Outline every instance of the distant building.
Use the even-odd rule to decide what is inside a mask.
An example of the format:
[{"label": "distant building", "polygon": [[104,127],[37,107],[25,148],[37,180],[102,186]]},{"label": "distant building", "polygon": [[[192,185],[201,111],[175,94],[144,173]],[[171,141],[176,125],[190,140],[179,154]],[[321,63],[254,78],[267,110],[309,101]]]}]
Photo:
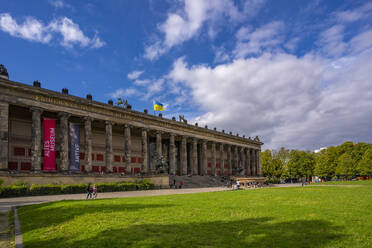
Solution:
[{"label": "distant building", "polygon": [[322,148],[314,150],[315,153],[318,153],[323,150],[327,149],[327,147],[322,147]]}]

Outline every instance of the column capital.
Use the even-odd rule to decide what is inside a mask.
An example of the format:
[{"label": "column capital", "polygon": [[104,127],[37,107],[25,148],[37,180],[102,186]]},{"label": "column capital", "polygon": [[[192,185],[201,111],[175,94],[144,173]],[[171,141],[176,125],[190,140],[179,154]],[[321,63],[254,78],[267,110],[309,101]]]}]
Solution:
[{"label": "column capital", "polygon": [[111,121],[106,120],[105,123],[107,125],[113,125],[113,122]]},{"label": "column capital", "polygon": [[145,127],[143,127],[142,126],[141,131],[145,131],[148,132],[149,130],[149,128]]},{"label": "column capital", "polygon": [[124,124],[124,127],[127,128],[132,128],[132,126],[128,124]]},{"label": "column capital", "polygon": [[82,118],[84,121],[90,121],[90,122],[94,120],[92,119],[94,118],[86,116]]},{"label": "column capital", "polygon": [[155,130],[156,134],[163,134],[163,131],[159,130]]},{"label": "column capital", "polygon": [[62,112],[58,112],[58,117],[67,118],[68,118],[72,115],[70,113],[64,112],[60,111]]},{"label": "column capital", "polygon": [[36,107],[32,106],[31,108],[30,106],[30,111],[33,112],[37,112],[41,113],[45,110],[44,109],[40,107]]}]

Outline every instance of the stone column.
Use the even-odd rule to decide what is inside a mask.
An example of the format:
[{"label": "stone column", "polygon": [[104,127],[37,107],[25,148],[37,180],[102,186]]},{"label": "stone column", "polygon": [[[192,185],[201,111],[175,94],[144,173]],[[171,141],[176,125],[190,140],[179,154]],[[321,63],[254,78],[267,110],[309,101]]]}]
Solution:
[{"label": "stone column", "polygon": [[236,146],[234,146],[233,159],[233,167],[234,165],[233,171],[235,175],[238,175],[237,171],[239,160],[238,147]]},{"label": "stone column", "polygon": [[41,108],[33,107],[31,107],[32,115],[32,131],[31,158],[31,170],[37,171],[41,171],[42,170],[41,165],[42,150],[41,143],[41,115],[43,111]]},{"label": "stone column", "polygon": [[176,173],[176,161],[175,154],[176,156],[175,135],[172,133],[170,133],[170,137],[169,156],[169,171],[170,175],[175,175]]},{"label": "stone column", "polygon": [[160,131],[156,131],[156,144],[155,157],[154,155],[153,160],[152,167],[153,165],[152,172],[155,173],[156,173],[157,167],[157,159],[159,159],[162,154],[162,132]]},{"label": "stone column", "polygon": [[187,138],[186,136],[182,136],[181,143],[181,157],[180,155],[181,163],[181,175],[187,175]]},{"label": "stone column", "polygon": [[227,146],[227,162],[228,172],[228,176],[231,176],[232,174],[232,168],[231,153],[231,146],[229,143]]},{"label": "stone column", "polygon": [[258,176],[262,176],[262,172],[261,161],[261,150],[257,150],[257,166],[258,164],[257,169],[258,167],[257,174]]},{"label": "stone column", "polygon": [[246,150],[245,148],[246,158],[246,171],[247,169],[246,174],[247,176],[251,176],[252,175],[251,170],[251,161],[250,154],[250,150],[248,147]]},{"label": "stone column", "polygon": [[91,122],[92,124],[92,119],[88,117],[87,117],[85,118],[84,119],[84,128],[85,136],[84,134],[85,142],[85,169],[87,172],[91,172],[92,170],[92,127]]},{"label": "stone column", "polygon": [[207,156],[207,142],[208,141],[204,140],[202,142],[202,152],[201,150],[202,156],[202,170],[201,170],[203,174],[203,175],[207,175],[208,174],[207,169],[208,171]]},{"label": "stone column", "polygon": [[246,160],[245,159],[244,148],[242,147],[240,147],[239,153],[240,159],[240,163],[243,170],[241,174],[244,176],[246,175],[246,169],[245,164]]},{"label": "stone column", "polygon": [[106,121],[105,123],[106,129],[106,149],[105,156],[106,166],[107,172],[111,173],[112,171],[113,156],[112,137],[112,124],[110,121]]},{"label": "stone column", "polygon": [[198,175],[198,165],[197,148],[197,140],[198,139],[194,138],[192,140],[192,158],[191,162],[192,161],[191,165],[192,167],[192,174],[194,175]]},{"label": "stone column", "polygon": [[8,165],[9,145],[9,104],[5,102],[0,102],[0,170],[6,170],[8,169]]},{"label": "stone column", "polygon": [[211,147],[211,151],[212,163],[211,167],[212,171],[212,175],[216,176],[217,175],[216,162],[216,146],[215,142],[212,142]]},{"label": "stone column", "polygon": [[125,164],[125,168],[126,174],[130,174],[129,167],[131,160],[131,128],[129,125],[125,125],[124,128],[124,148]]},{"label": "stone column", "polygon": [[256,157],[255,150],[253,149],[252,148],[251,153],[252,161],[251,159],[252,163],[252,176],[256,176],[257,175],[256,172]]},{"label": "stone column", "polygon": [[142,128],[142,141],[141,143],[142,147],[142,151],[141,155],[142,155],[141,173],[143,173],[147,174],[149,172],[148,169],[149,169],[148,166],[148,139],[147,134],[148,130],[146,128]]},{"label": "stone column", "polygon": [[220,173],[222,173],[219,175],[224,176],[224,147],[222,143],[219,146],[220,152],[219,150],[220,155],[219,162]]},{"label": "stone column", "polygon": [[158,157],[162,156],[162,133],[161,131],[157,131],[156,134],[156,154]]},{"label": "stone column", "polygon": [[68,124],[68,120],[70,116],[70,114],[63,112],[59,112],[58,114],[60,121],[60,129],[59,133],[60,139],[60,169],[63,173],[64,172],[68,171],[69,167],[69,159],[68,154],[69,146],[68,137],[69,139]]}]

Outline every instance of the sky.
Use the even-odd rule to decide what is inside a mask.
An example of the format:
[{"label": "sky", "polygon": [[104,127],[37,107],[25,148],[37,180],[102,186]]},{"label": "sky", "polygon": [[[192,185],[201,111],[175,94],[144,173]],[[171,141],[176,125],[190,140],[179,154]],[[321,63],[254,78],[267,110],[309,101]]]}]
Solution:
[{"label": "sky", "polygon": [[372,142],[372,1],[348,0],[311,1],[293,0],[192,0],[158,1],[154,0],[124,1],[15,0],[11,1],[0,0],[0,63],[6,66],[11,80],[29,84],[36,80],[40,81],[43,88],[59,91],[63,88],[68,88],[71,95],[82,97],[92,93],[94,100],[103,102],[120,97],[128,100],[133,109],[140,111],[148,108],[153,115],[153,101],[157,100],[165,105],[164,117],[184,115],[189,122],[252,137],[258,136],[265,144],[263,149],[277,149],[281,147],[313,150],[349,141],[358,142]]}]

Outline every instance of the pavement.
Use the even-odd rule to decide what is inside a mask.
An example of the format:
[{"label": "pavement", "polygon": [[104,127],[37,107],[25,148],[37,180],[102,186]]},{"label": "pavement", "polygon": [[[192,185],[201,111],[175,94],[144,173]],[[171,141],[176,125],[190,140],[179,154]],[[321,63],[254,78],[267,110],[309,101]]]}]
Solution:
[{"label": "pavement", "polygon": [[[133,191],[115,192],[99,193],[98,196],[99,199],[112,198],[140,197],[165,195],[186,194],[206,192],[227,191],[232,190],[231,188],[221,187],[210,187],[208,188],[196,188],[174,189],[163,189],[140,191]],[[47,202],[51,202],[63,200],[83,200],[86,198],[86,194],[65,194],[61,195],[55,195],[33,196],[22,197],[6,198],[0,198],[0,211],[8,211],[13,207],[17,207],[27,205],[37,204]],[[271,185],[271,187],[297,187],[302,185],[295,183],[293,184],[283,184]]]},{"label": "pavement", "polygon": [[[224,191],[231,190],[231,188],[221,187],[212,187],[210,188],[197,188],[175,189],[160,189],[156,190],[136,191],[112,192],[103,193],[99,193],[97,198],[101,199],[110,198],[117,198],[136,197],[155,196],[164,195],[187,194],[195,193],[208,192]],[[17,207],[27,205],[37,204],[47,202],[51,202],[63,200],[82,200],[86,199],[86,194],[66,194],[62,195],[57,195],[35,196],[20,197],[10,198],[0,198],[0,211],[8,211],[13,207]]]}]

